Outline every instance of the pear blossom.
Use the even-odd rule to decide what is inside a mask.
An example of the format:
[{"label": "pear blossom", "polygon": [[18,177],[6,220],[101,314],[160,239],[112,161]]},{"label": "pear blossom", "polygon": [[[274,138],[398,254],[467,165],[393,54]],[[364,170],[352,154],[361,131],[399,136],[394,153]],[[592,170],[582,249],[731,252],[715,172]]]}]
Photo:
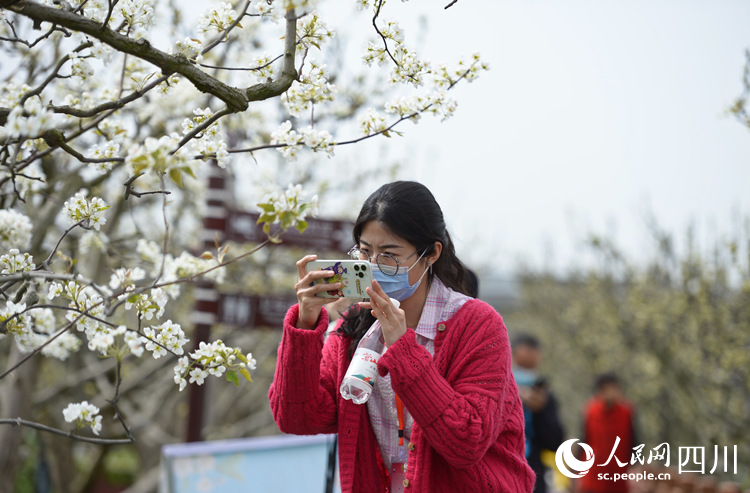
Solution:
[{"label": "pear blossom", "polygon": [[[105,159],[118,157],[120,149],[120,143],[113,141],[107,141],[107,142],[92,145],[88,150],[87,157],[94,159]],[[98,172],[104,174],[108,172],[112,169],[114,162],[110,161],[111,162],[105,162],[89,163],[89,166]]]},{"label": "pear blossom", "polygon": [[25,272],[33,270],[36,265],[32,262],[33,258],[29,253],[22,253],[17,249],[14,248],[9,250],[8,254],[0,255],[0,274],[8,274],[20,272]]},{"label": "pear blossom", "polygon": [[181,40],[176,41],[175,46],[177,52],[183,54],[190,60],[200,63],[203,59],[202,53],[203,46],[202,42],[198,39],[186,37],[184,40],[180,41]]},{"label": "pear blossom", "polygon": [[169,320],[158,326],[145,327],[144,332],[146,341],[145,346],[146,350],[151,352],[154,359],[158,359],[162,356],[166,355],[168,350],[177,355],[185,354],[183,347],[188,341],[180,325]]},{"label": "pear blossom", "polygon": [[134,288],[137,281],[143,280],[146,276],[145,271],[139,267],[133,268],[117,268],[110,278],[109,287],[113,290],[117,290],[132,291]]},{"label": "pear blossom", "polygon": [[359,121],[359,125],[364,135],[369,135],[382,132],[388,127],[384,115],[369,107],[364,115],[360,116]]},{"label": "pear blossom", "polygon": [[34,138],[39,136],[47,130],[55,128],[58,120],[57,116],[50,110],[44,106],[39,96],[32,96],[25,101],[22,105],[17,105],[12,108],[8,116],[6,124],[4,125],[10,136],[17,137],[22,136]]},{"label": "pear blossom", "polygon": [[165,307],[168,301],[168,297],[162,288],[155,288],[145,292],[134,294],[125,294],[121,295],[121,299],[126,299],[125,308],[127,310],[135,309],[137,316],[141,319],[150,320],[155,317],[160,318],[164,313]]},{"label": "pear blossom", "polygon": [[100,412],[99,408],[92,404],[89,404],[87,400],[82,402],[69,404],[63,411],[63,416],[66,422],[76,422],[79,430],[80,429],[85,426],[90,426],[94,434],[98,435],[102,427],[101,423],[102,417],[99,413]]},{"label": "pear blossom", "polygon": [[204,33],[219,32],[225,31],[237,18],[237,12],[232,9],[231,3],[225,2],[220,2],[217,7],[212,7],[204,14],[199,18],[199,31]]},{"label": "pear blossom", "polygon": [[4,323],[5,330],[9,333],[16,335],[22,335],[29,331],[29,318],[26,312],[26,303],[15,303],[11,300],[7,300],[4,307],[0,307],[0,323]]},{"label": "pear blossom", "polygon": [[179,359],[177,365],[173,366],[174,381],[182,391],[188,383],[195,383],[201,386],[207,377],[212,376],[221,377],[227,373],[239,371],[246,379],[250,379],[249,370],[256,369],[256,362],[251,353],[246,356],[237,348],[227,347],[220,339],[209,343],[201,341],[198,348],[188,355],[190,359],[186,356]]},{"label": "pear blossom", "polygon": [[311,105],[333,100],[335,86],[329,82],[325,72],[326,66],[311,62],[309,70],[299,76],[299,80],[295,80],[282,98],[283,103],[290,115],[295,116],[299,116],[304,112],[310,110]]},{"label": "pear blossom", "polygon": [[0,209],[0,251],[8,251],[14,248],[21,250],[25,250],[29,248],[31,239],[32,228],[32,224],[29,218],[23,214],[13,209]]},{"label": "pear blossom", "polygon": [[82,222],[80,225],[86,229],[92,228],[99,231],[102,225],[106,223],[106,218],[101,214],[110,207],[100,198],[94,196],[90,201],[86,197],[86,193],[82,192],[78,192],[73,198],[64,203],[64,212],[72,224]]}]

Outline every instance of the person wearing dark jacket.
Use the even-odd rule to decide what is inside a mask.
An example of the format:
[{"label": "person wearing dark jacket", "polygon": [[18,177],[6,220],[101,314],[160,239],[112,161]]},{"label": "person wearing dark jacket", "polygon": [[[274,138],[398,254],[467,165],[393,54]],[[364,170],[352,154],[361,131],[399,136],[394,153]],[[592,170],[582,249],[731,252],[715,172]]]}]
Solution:
[{"label": "person wearing dark jacket", "polygon": [[545,474],[547,467],[542,463],[541,454],[543,450],[556,451],[563,441],[564,433],[558,414],[557,402],[554,396],[549,390],[544,378],[540,377],[538,369],[541,358],[541,343],[534,337],[527,334],[522,334],[514,338],[512,346],[513,371],[522,401],[524,413],[527,461],[536,474],[535,493],[547,493],[547,486],[545,480]]}]

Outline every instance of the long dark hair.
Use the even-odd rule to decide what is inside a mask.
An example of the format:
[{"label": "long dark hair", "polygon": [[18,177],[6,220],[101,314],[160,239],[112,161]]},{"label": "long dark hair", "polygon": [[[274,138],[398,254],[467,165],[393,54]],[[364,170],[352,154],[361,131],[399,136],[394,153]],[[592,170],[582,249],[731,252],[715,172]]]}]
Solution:
[{"label": "long dark hair", "polygon": [[[394,234],[414,246],[419,253],[428,256],[434,252],[436,240],[442,244],[442,251],[427,278],[428,288],[435,275],[449,288],[470,296],[476,296],[475,292],[469,285],[470,275],[465,265],[457,258],[454,245],[447,230],[441,208],[428,188],[420,183],[411,181],[397,181],[382,186],[371,195],[364,203],[354,226],[353,237],[355,244],[359,244],[362,231],[365,224],[371,221],[378,221]],[[348,352],[351,357],[360,339],[375,321],[369,310],[351,310],[344,315],[344,321],[338,331],[339,334],[349,336],[352,342]]]}]

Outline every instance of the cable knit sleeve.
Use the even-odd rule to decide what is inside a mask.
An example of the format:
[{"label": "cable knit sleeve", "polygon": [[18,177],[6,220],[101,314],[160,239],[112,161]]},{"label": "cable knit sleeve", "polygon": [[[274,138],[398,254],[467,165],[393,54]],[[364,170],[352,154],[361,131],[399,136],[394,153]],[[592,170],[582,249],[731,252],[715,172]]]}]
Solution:
[{"label": "cable knit sleeve", "polygon": [[[417,343],[414,331],[410,329],[383,356],[379,362],[380,374],[390,373],[393,388],[401,398],[430,445],[451,465],[460,468],[471,467],[481,460],[490,446],[497,441],[504,425],[504,404],[511,389],[510,351],[507,332],[499,314],[487,304],[467,303],[446,325],[442,350],[433,358],[428,351]],[[447,369],[442,374],[438,367]]]},{"label": "cable knit sleeve", "polygon": [[337,394],[336,383],[337,348],[340,337],[330,336],[324,345],[324,334],[328,326],[328,313],[323,309],[314,330],[296,329],[299,310],[298,305],[293,305],[285,316],[282,338],[279,348],[274,380],[269,391],[270,406],[275,421],[282,432],[303,435],[336,432],[337,409],[336,398]]}]

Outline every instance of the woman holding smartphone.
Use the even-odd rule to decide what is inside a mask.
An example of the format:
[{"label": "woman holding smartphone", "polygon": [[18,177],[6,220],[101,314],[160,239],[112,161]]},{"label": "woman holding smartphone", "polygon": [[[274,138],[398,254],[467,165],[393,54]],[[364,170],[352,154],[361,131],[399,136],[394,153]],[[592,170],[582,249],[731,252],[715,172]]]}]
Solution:
[{"label": "woman holding smartphone", "polygon": [[[352,258],[371,261],[374,280],[367,291],[371,301],[356,304],[341,318],[336,333],[324,340],[329,315],[323,306],[336,300],[315,295],[336,286],[314,282],[334,274],[329,271],[307,271],[306,264],[317,257],[307,256],[297,262],[299,280],[295,287],[298,303],[286,314],[274,380],[269,395],[273,416],[282,432],[297,434],[338,433],[339,445],[339,467],[342,492],[532,492],[535,477],[524,457],[523,411],[511,369],[510,345],[502,318],[490,305],[471,297],[466,285],[470,274],[456,255],[439,206],[428,189],[417,182],[395,182],[382,186],[365,201],[355,224]],[[367,404],[358,405],[340,395],[339,388],[358,343],[373,325],[379,323],[387,349],[377,363],[379,376]]]}]

